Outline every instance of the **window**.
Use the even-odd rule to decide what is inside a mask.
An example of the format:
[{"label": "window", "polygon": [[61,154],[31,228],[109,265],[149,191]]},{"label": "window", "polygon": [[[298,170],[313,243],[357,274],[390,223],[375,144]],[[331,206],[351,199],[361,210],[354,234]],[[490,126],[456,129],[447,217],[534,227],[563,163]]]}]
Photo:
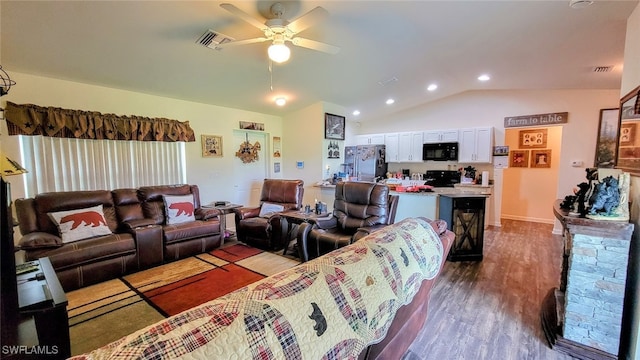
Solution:
[{"label": "window", "polygon": [[25,181],[25,195],[30,198],[41,192],[134,188],[142,186],[186,183],[185,148],[184,142],[141,141],[99,140],[49,137],[43,136],[24,136],[20,135],[20,144],[24,161],[23,167],[29,169]]}]

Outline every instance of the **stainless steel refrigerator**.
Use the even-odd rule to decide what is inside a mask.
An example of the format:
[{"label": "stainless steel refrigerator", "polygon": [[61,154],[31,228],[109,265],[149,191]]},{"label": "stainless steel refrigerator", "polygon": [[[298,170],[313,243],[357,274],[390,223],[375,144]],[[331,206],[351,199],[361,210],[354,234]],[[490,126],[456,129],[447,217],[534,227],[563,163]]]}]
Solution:
[{"label": "stainless steel refrigerator", "polygon": [[386,177],[387,167],[385,145],[360,145],[356,146],[345,146],[345,156],[344,171],[348,176],[357,177],[357,181],[368,181],[373,182]]}]

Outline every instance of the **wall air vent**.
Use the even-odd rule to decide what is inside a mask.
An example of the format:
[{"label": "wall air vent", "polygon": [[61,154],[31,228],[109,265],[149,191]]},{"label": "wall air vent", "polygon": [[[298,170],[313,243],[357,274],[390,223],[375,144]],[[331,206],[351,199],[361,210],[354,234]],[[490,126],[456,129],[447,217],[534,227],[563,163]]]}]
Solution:
[{"label": "wall air vent", "polygon": [[613,67],[614,66],[597,66],[593,68],[593,72],[598,73],[603,73],[612,71]]},{"label": "wall air vent", "polygon": [[197,43],[208,48],[216,50],[221,50],[222,48],[218,46],[218,45],[233,41],[236,40],[235,39],[223,34],[214,31],[209,29],[197,40]]}]

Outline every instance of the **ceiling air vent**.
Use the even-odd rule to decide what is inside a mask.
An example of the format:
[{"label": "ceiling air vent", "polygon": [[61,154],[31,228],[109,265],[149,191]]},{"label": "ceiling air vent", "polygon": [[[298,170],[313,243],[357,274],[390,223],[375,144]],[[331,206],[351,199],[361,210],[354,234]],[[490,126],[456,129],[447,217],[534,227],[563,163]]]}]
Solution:
[{"label": "ceiling air vent", "polygon": [[198,39],[197,43],[208,48],[216,50],[221,50],[222,48],[218,46],[218,45],[233,41],[236,40],[235,39],[223,34],[214,31],[209,29]]},{"label": "ceiling air vent", "polygon": [[593,68],[593,72],[598,73],[603,73],[612,71],[613,67],[614,66],[597,66]]}]

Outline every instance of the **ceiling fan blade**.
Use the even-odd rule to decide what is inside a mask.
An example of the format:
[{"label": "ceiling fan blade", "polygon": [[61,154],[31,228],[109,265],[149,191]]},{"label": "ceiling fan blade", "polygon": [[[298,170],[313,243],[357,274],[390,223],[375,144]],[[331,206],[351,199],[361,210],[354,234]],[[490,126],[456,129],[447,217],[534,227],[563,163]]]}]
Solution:
[{"label": "ceiling fan blade", "polygon": [[249,44],[262,42],[266,41],[270,40],[269,39],[262,37],[258,38],[255,38],[242,40],[225,42],[218,45],[216,46],[222,48],[232,46]]},{"label": "ceiling fan blade", "polygon": [[341,48],[335,46],[313,40],[308,39],[299,37],[292,38],[292,43],[297,46],[303,47],[331,54],[337,54]]},{"label": "ceiling fan blade", "polygon": [[323,20],[328,16],[328,12],[323,8],[318,6],[305,14],[291,21],[287,26],[288,29],[294,33],[298,33]]},{"label": "ceiling fan blade", "polygon": [[231,4],[227,3],[222,3],[224,4],[220,4],[221,7],[231,13],[257,28],[263,31],[268,27],[265,24],[251,16],[246,13],[235,6]]}]

